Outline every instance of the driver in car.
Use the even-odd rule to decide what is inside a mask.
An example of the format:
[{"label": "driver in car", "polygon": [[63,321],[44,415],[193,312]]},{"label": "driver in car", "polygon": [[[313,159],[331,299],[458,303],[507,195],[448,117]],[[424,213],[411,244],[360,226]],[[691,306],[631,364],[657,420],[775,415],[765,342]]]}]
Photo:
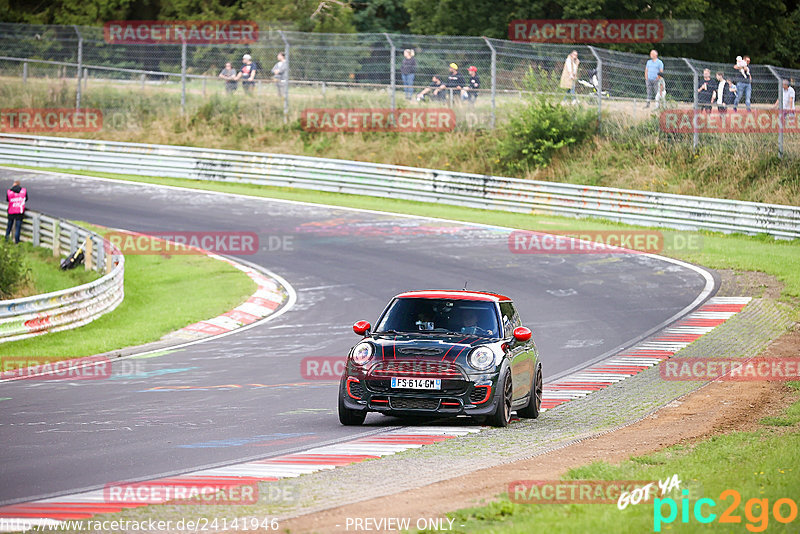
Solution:
[{"label": "driver in car", "polygon": [[492,334],[491,330],[487,330],[479,325],[478,316],[477,312],[475,310],[467,309],[462,312],[461,316],[462,322],[461,333],[478,335],[485,334]]}]

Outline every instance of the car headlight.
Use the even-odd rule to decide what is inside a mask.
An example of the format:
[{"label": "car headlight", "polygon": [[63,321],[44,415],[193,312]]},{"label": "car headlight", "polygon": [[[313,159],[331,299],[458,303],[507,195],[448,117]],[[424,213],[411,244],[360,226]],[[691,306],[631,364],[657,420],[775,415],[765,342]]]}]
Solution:
[{"label": "car headlight", "polygon": [[359,365],[364,365],[372,356],[374,352],[373,346],[369,343],[365,342],[361,342],[356,345],[353,350],[352,354],[352,358],[353,362]]},{"label": "car headlight", "polygon": [[467,361],[472,368],[481,371],[489,369],[494,364],[495,356],[492,350],[487,347],[479,347],[472,350],[467,357]]}]

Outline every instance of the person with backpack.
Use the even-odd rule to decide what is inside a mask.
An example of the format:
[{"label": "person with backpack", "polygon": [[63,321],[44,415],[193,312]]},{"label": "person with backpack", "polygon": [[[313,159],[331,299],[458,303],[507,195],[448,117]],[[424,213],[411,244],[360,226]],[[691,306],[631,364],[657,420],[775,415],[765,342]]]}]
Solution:
[{"label": "person with backpack", "polygon": [[7,192],[7,216],[8,218],[5,236],[7,242],[15,223],[14,238],[16,243],[20,243],[20,237],[22,222],[24,216],[25,206],[28,198],[26,188],[20,186],[20,180],[15,180],[11,188]]}]

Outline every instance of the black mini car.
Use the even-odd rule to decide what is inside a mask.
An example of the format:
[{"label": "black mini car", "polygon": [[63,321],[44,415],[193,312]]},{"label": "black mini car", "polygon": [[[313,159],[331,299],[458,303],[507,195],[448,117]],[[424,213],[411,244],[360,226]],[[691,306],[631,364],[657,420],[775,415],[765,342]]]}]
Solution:
[{"label": "black mini car", "polygon": [[394,297],[382,314],[373,331],[367,320],[354,323],[353,330],[364,338],[351,349],[340,385],[338,406],[339,420],[344,425],[361,425],[369,411],[396,416],[452,416],[465,415],[483,418],[494,426],[507,426],[514,409],[520,417],[535,418],[539,416],[542,397],[542,368],[530,329],[523,326],[511,298],[496,294],[470,291],[425,290],[404,293]]}]

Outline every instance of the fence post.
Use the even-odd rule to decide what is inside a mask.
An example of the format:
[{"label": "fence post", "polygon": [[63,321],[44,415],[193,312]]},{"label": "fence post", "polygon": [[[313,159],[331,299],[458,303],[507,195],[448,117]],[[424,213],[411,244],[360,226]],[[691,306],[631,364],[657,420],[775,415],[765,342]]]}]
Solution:
[{"label": "fence post", "polygon": [[76,111],[80,109],[81,101],[81,79],[82,71],[83,39],[77,25],[73,25],[73,28],[78,38],[77,61],[77,68],[76,79],[77,83],[76,94],[76,106],[75,104]]},{"label": "fence post", "polygon": [[[593,46],[587,46],[595,58],[597,63],[596,73],[597,79],[597,87],[595,88],[597,93],[598,121],[598,132],[602,132],[602,60],[596,50]],[[590,76],[590,78],[590,84],[592,81]]]},{"label": "fence post", "polygon": [[61,232],[60,229],[60,221],[56,219],[53,222],[53,256],[57,258],[60,257],[60,246],[61,248],[60,239]]},{"label": "fence post", "polygon": [[693,139],[693,148],[697,148],[699,141],[699,134],[697,127],[696,119],[698,107],[698,96],[697,87],[699,82],[699,78],[697,70],[693,66],[687,58],[681,58],[691,70],[693,74],[693,83],[692,87],[693,97],[693,112],[692,117]]},{"label": "fence post", "polygon": [[778,141],[778,155],[782,160],[784,153],[784,120],[785,120],[783,104],[783,95],[784,91],[781,77],[772,66],[768,65],[767,66],[773,76],[777,79],[778,85],[779,124]]},{"label": "fence post", "polygon": [[[279,30],[279,33],[284,43],[284,55],[286,63],[286,80],[283,88],[284,102],[284,123],[288,125],[289,109],[289,96],[290,74],[290,69],[291,65],[290,58],[290,44],[283,31]],[[279,84],[283,83],[282,79],[277,81]]]},{"label": "fence post", "polygon": [[89,69],[84,67],[83,72],[83,89],[86,90],[88,86],[88,75]]},{"label": "fence post", "polygon": [[388,34],[384,32],[384,35],[390,45],[390,81],[391,103],[391,108],[393,112],[396,107],[396,56],[396,48],[392,40]]},{"label": "fence post", "polygon": [[28,73],[28,62],[26,61],[24,62],[23,63],[23,75],[22,73],[23,79],[22,77],[23,84],[27,83]]},{"label": "fence post", "polygon": [[491,107],[490,128],[494,130],[496,123],[496,54],[496,50],[488,38],[484,37],[483,38],[491,52],[491,66],[490,70],[491,74]]},{"label": "fence post", "polygon": [[186,98],[186,81],[187,59],[187,44],[185,40],[182,42],[181,53],[181,110],[182,114],[185,114]]},{"label": "fence post", "polygon": [[41,239],[41,216],[38,214],[34,214],[32,220],[32,243],[34,247],[39,247]]},{"label": "fence post", "polygon": [[93,270],[94,266],[93,254],[94,248],[93,238],[90,234],[85,240],[84,263],[86,271]]}]

